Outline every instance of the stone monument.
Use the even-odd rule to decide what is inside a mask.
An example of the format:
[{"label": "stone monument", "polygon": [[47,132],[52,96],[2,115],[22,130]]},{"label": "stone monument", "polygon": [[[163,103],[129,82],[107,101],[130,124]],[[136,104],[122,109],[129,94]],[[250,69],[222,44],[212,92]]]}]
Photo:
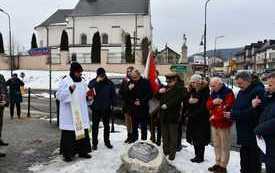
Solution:
[{"label": "stone monument", "polygon": [[136,142],[128,149],[126,153],[121,156],[122,164],[118,170],[117,169],[117,173],[181,173],[174,166],[170,165],[166,158],[165,157],[159,150],[155,145],[147,142]]},{"label": "stone monument", "polygon": [[180,61],[179,59],[179,64],[187,64],[188,63],[188,59],[187,54],[188,54],[187,39],[186,34],[184,34],[183,37],[183,42],[181,56]]}]

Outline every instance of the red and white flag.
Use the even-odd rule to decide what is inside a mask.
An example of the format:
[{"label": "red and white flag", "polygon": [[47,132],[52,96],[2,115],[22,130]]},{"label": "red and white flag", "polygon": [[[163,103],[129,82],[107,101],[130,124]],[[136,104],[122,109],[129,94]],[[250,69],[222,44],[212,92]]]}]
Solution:
[{"label": "red and white flag", "polygon": [[156,58],[154,54],[152,53],[154,52],[149,52],[148,57],[146,63],[144,75],[145,78],[149,80],[152,92],[155,94],[157,93],[160,87],[160,86],[159,82],[157,78],[156,67]]}]

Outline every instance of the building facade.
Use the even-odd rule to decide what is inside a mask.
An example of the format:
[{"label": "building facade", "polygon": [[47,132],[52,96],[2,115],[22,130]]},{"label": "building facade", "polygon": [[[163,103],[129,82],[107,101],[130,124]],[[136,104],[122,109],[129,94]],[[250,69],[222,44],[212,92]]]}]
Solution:
[{"label": "building facade", "polygon": [[80,63],[91,63],[91,49],[93,36],[95,32],[100,32],[102,48],[108,51],[108,63],[125,63],[124,59],[125,45],[125,38],[126,34],[130,34],[133,48],[133,54],[135,54],[137,49],[141,49],[141,40],[146,37],[152,42],[152,30],[150,6],[150,0],[80,0],[74,9],[66,9],[58,10],[45,21],[36,27],[37,37],[39,47],[50,47],[52,48],[60,46],[61,35],[63,30],[67,31],[69,39],[69,48],[70,56],[75,55]]},{"label": "building facade", "polygon": [[252,70],[258,73],[262,73],[263,72],[267,69],[275,69],[275,40],[266,40],[262,41],[258,41],[257,43],[253,43],[244,47],[242,50],[235,55],[236,60],[237,64],[237,69],[240,70]]}]

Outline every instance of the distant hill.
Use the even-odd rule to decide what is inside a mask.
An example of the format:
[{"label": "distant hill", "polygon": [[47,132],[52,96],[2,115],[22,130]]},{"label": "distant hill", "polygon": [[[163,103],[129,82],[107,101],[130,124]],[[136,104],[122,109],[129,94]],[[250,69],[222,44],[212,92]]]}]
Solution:
[{"label": "distant hill", "polygon": [[[217,49],[216,52],[216,56],[220,57],[221,58],[225,61],[232,57],[238,52],[242,49],[240,48],[229,48],[227,49]],[[203,52],[199,53],[197,53],[190,56],[189,56],[188,60],[189,58],[189,62],[193,62],[193,56],[198,55],[203,55]],[[214,56],[214,50],[209,50],[208,52],[207,50],[207,55],[210,57]]]}]

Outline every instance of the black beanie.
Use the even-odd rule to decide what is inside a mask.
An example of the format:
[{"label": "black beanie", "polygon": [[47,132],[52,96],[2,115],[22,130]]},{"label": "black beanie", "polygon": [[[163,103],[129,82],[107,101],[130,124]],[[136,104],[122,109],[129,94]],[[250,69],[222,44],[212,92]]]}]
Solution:
[{"label": "black beanie", "polygon": [[97,72],[97,76],[101,76],[106,74],[104,73],[106,73],[104,68],[98,68],[96,72]]},{"label": "black beanie", "polygon": [[83,68],[82,67],[78,62],[73,62],[71,63],[70,72],[83,72]]}]

